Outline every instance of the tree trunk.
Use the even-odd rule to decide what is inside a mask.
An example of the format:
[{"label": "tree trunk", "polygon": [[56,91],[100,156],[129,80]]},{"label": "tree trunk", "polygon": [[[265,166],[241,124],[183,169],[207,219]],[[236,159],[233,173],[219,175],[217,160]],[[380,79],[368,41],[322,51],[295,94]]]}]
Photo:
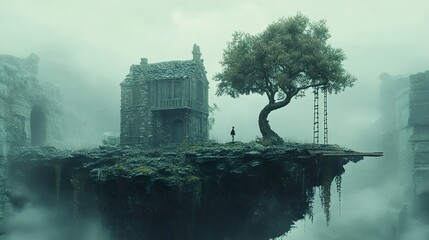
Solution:
[{"label": "tree trunk", "polygon": [[284,143],[284,141],[277,133],[272,130],[267,119],[270,112],[277,109],[287,105],[287,103],[283,105],[284,104],[273,103],[275,104],[269,104],[264,107],[260,112],[258,122],[260,131],[262,135],[263,140],[266,144],[279,145],[280,145]]}]

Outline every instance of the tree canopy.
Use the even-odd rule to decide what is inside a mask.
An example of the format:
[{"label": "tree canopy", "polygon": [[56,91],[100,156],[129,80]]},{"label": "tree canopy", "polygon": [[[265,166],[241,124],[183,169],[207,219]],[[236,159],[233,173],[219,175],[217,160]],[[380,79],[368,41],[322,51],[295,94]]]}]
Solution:
[{"label": "tree canopy", "polygon": [[269,112],[281,108],[289,104],[293,97],[304,97],[306,89],[322,87],[330,93],[338,93],[347,87],[351,87],[356,79],[343,68],[343,61],[347,58],[341,49],[332,47],[328,42],[330,35],[325,21],[312,22],[305,16],[299,13],[295,16],[287,18],[282,18],[268,26],[262,33],[254,35],[242,32],[234,32],[232,41],[228,43],[221,60],[222,70],[213,77],[217,82],[217,95],[227,94],[234,98],[252,93],[267,95],[268,103],[261,111],[259,115],[259,126],[264,140],[273,143],[283,143],[282,139],[271,129],[267,119]]}]

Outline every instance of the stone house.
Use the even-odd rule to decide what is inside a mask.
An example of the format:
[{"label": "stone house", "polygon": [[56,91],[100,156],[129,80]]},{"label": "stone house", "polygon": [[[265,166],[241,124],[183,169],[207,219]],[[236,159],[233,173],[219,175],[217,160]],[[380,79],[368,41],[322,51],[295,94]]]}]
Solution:
[{"label": "stone house", "polygon": [[192,53],[193,60],[160,62],[149,64],[147,58],[142,58],[139,65],[132,65],[129,73],[121,84],[121,122],[120,127],[121,131],[120,138],[121,144],[147,144],[151,146],[157,146],[161,144],[195,143],[208,140],[208,81],[199,46],[194,44]]}]

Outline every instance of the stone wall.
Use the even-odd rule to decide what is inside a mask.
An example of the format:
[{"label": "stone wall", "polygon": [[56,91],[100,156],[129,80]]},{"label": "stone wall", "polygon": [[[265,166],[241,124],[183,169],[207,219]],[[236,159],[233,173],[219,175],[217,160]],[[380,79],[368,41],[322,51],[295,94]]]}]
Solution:
[{"label": "stone wall", "polygon": [[[425,71],[427,72],[410,75],[409,78],[399,77],[390,79],[392,86],[396,86],[388,91],[392,95],[396,97],[393,99],[394,105],[395,119],[392,119],[395,125],[390,134],[391,140],[395,142],[395,150],[401,176],[401,182],[404,188],[404,201],[409,204],[413,204],[419,195],[429,190],[429,108],[429,71]],[[382,93],[387,91],[382,88]],[[382,96],[388,96],[388,94],[382,94]]]},{"label": "stone wall", "polygon": [[10,148],[18,146],[47,145],[55,145],[61,141],[62,135],[62,111],[59,93],[57,89],[46,83],[40,82],[37,78],[37,71],[39,58],[32,53],[28,58],[24,59],[6,55],[0,55],[0,232],[4,231],[3,225],[4,219],[4,204],[6,199],[7,187],[7,153]]},{"label": "stone wall", "polygon": [[413,125],[413,134],[411,138],[413,157],[413,180],[415,184],[416,195],[428,190],[429,186],[429,70],[424,73],[419,73],[410,76],[410,95],[409,125]]},{"label": "stone wall", "polygon": [[150,85],[147,79],[147,68],[148,66],[147,59],[142,59],[140,65],[131,65],[130,72],[126,77],[126,78],[121,84],[121,136],[120,134],[121,143],[125,144],[132,143],[148,143],[148,139],[151,138],[152,128],[152,122],[147,120],[153,118],[150,109],[150,98],[149,94],[150,90]]},{"label": "stone wall", "polygon": [[[20,59],[15,57],[2,55],[0,57],[0,115],[1,131],[6,137],[2,139],[7,146],[53,145],[61,141],[62,136],[62,120],[61,115],[62,111],[59,90],[52,86],[37,79],[37,73],[38,57],[33,54],[26,59]],[[39,133],[42,135],[37,143],[37,136],[33,136]],[[38,127],[44,128],[41,131]]]}]

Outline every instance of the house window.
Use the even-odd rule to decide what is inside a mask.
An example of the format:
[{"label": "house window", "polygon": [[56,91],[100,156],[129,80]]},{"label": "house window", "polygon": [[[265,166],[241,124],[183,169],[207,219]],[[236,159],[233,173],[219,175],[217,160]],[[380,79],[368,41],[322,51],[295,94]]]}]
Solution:
[{"label": "house window", "polygon": [[162,99],[171,99],[172,97],[172,85],[171,81],[163,81],[162,84]]},{"label": "house window", "polygon": [[162,99],[166,100],[171,99],[177,99],[182,98],[183,92],[183,82],[178,80],[172,81],[170,81],[166,80],[162,82]]},{"label": "house window", "polygon": [[182,82],[180,81],[174,81],[173,89],[174,93],[173,98],[182,98],[182,91],[183,93]]},{"label": "house window", "polygon": [[186,79],[186,82],[184,82],[184,91],[185,89],[184,94],[185,98],[190,98],[190,79]]},{"label": "house window", "polygon": [[196,91],[197,91],[196,93],[197,97],[197,101],[202,102],[203,102],[203,85],[201,81],[197,81],[197,87]]}]

